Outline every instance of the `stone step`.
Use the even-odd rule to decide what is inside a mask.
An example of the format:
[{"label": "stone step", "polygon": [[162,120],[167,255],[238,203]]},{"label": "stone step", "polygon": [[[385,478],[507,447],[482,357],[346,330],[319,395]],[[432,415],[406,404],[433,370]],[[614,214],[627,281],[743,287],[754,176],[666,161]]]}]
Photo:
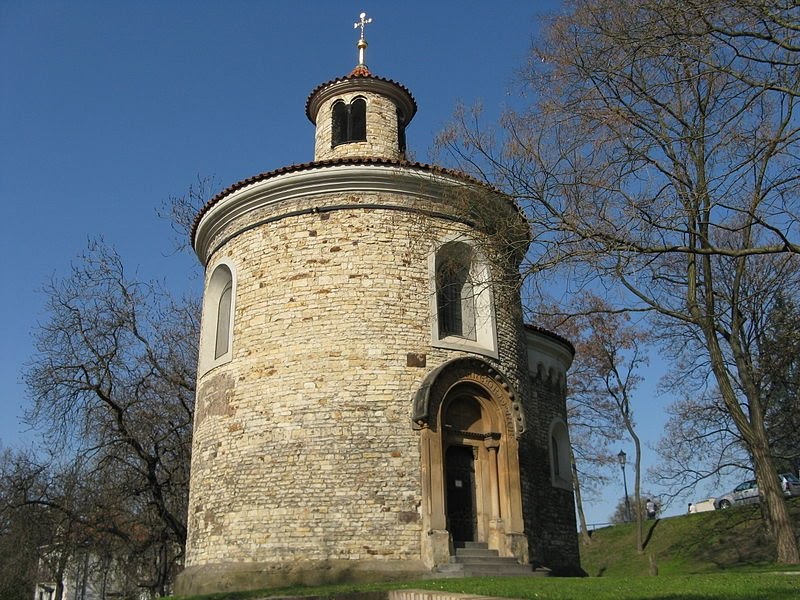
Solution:
[{"label": "stone step", "polygon": [[493,556],[499,556],[498,551],[496,550],[490,550],[486,548],[476,548],[471,547],[467,548],[455,548],[455,555],[459,557],[478,556],[484,557]]},{"label": "stone step", "polygon": [[484,542],[463,541],[461,542],[455,542],[454,545],[456,549],[469,548],[477,548],[488,549],[488,543]]},{"label": "stone step", "polygon": [[441,565],[436,569],[436,576],[444,578],[461,578],[465,577],[464,570],[464,565],[452,562],[452,563]]},{"label": "stone step", "polygon": [[535,569],[530,565],[519,564],[514,557],[500,557],[497,550],[489,549],[486,542],[456,542],[455,547],[455,555],[451,557],[450,564],[439,567],[438,574],[443,577],[499,576],[510,577],[540,577],[549,575],[549,570],[543,568]]},{"label": "stone step", "polygon": [[520,564],[514,558],[494,556],[457,556],[453,558],[454,562],[466,565],[502,565],[509,564],[516,565]]},{"label": "stone step", "polygon": [[502,567],[479,567],[475,566],[465,567],[463,576],[468,577],[486,577],[491,576],[514,577],[545,577],[549,575],[549,571],[543,570],[534,570],[528,565],[523,565],[518,564],[514,565],[506,565]]}]

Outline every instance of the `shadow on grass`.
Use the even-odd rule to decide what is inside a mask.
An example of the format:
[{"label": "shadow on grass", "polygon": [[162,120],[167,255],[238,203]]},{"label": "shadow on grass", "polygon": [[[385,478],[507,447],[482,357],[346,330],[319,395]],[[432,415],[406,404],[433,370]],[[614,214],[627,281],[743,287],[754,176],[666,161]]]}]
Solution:
[{"label": "shadow on grass", "polygon": [[646,549],[652,537],[653,533],[655,529],[661,521],[660,519],[656,519],[653,523],[649,530],[645,539],[643,542],[642,549]]},{"label": "shadow on grass", "polygon": [[776,557],[774,546],[768,538],[759,509],[754,505],[726,509],[715,516],[708,525],[706,536],[698,536],[691,545],[697,560],[712,564],[721,569],[727,569],[762,563],[770,563],[775,561]]}]

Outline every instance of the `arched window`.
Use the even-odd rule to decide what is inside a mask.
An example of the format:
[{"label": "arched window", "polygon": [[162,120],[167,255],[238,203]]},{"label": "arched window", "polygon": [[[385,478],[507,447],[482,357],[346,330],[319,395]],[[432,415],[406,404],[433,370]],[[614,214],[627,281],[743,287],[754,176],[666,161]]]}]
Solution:
[{"label": "arched window", "polygon": [[468,244],[461,242],[452,242],[444,246],[436,255],[436,294],[439,337],[455,336],[469,340],[476,341],[475,295],[472,282],[471,271],[473,256],[472,248]]},{"label": "arched window", "polygon": [[235,283],[234,274],[230,266],[223,263],[216,267],[208,280],[204,298],[199,359],[199,369],[204,371],[230,360],[232,353],[233,321],[235,297]]},{"label": "arched window", "polygon": [[348,141],[366,141],[366,101],[362,98],[356,98],[350,105],[350,137]]},{"label": "arched window", "polygon": [[496,322],[490,272],[488,267],[470,242],[458,240],[446,242],[437,248],[429,257],[429,271],[431,279],[432,344],[437,347],[461,350],[497,357]]},{"label": "arched window", "polygon": [[555,419],[551,424],[550,429],[550,443],[549,454],[551,469],[551,478],[553,486],[571,490],[572,486],[571,464],[570,455],[569,439],[567,427],[563,420],[559,419]]},{"label": "arched window", "polygon": [[348,106],[342,101],[336,101],[332,108],[332,145],[335,146],[347,141],[348,117]]},{"label": "arched window", "polygon": [[359,141],[366,141],[366,101],[362,98],[357,98],[348,104],[341,100],[336,101],[332,107],[332,146],[336,146],[340,144]]}]

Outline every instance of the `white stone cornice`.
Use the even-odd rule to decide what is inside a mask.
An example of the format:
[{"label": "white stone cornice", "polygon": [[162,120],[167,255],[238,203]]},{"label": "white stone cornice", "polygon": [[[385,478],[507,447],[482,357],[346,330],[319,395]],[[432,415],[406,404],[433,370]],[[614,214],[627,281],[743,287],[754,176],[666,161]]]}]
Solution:
[{"label": "white stone cornice", "polygon": [[[307,199],[317,196],[344,194],[401,194],[412,200],[417,199],[441,201],[446,191],[460,188],[475,189],[474,184],[450,175],[406,167],[368,164],[349,164],[313,168],[281,174],[253,183],[235,191],[217,201],[202,217],[196,227],[194,242],[195,250],[202,263],[206,264],[214,238],[237,221],[256,210],[282,205],[285,213],[291,213],[297,208],[292,200]],[[397,205],[397,198],[386,202],[386,206]],[[412,202],[404,208],[413,209]]]},{"label": "white stone cornice", "polygon": [[565,380],[566,374],[572,363],[574,356],[573,350],[564,342],[554,337],[541,332],[526,330],[527,351],[529,372],[533,375],[538,373],[544,378],[553,380],[562,384]]}]

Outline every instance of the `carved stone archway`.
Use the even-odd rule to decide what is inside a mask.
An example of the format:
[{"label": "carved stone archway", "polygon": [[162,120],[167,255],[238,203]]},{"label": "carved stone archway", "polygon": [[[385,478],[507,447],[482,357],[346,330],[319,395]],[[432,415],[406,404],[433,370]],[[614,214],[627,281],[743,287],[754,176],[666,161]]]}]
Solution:
[{"label": "carved stone archway", "polygon": [[[471,534],[475,541],[485,542],[502,556],[515,557],[521,563],[528,563],[527,539],[524,532],[518,454],[518,435],[525,429],[518,397],[506,378],[489,364],[478,358],[470,357],[449,361],[430,373],[423,382],[414,399],[414,424],[420,431],[424,534],[422,542],[424,559],[431,569],[448,563],[454,551],[454,543],[466,537],[464,518],[474,518],[474,528]],[[464,494],[463,501],[471,498],[473,514],[454,515],[453,493]],[[473,486],[472,489],[459,489],[458,486]],[[468,451],[472,456],[472,465],[468,459]],[[448,506],[448,493],[452,497]]]}]

